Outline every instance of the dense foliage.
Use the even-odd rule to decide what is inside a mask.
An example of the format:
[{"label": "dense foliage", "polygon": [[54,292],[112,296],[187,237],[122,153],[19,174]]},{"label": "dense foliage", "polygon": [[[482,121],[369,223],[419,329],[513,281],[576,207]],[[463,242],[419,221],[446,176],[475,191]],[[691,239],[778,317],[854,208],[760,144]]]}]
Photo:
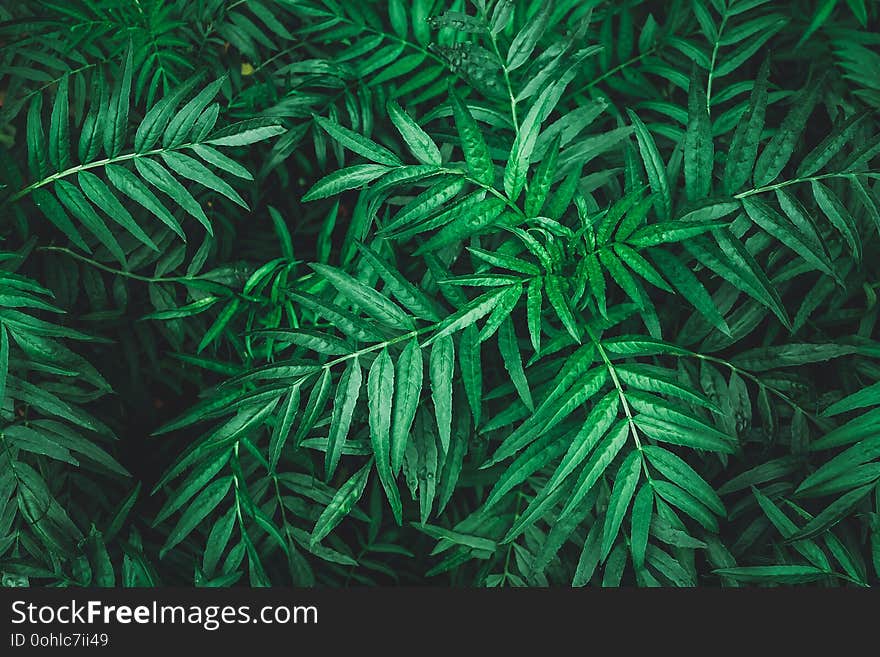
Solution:
[{"label": "dense foliage", "polygon": [[744,584],[868,585],[880,581],[880,342],[876,341],[880,279],[880,7],[864,0],[620,0],[33,0],[0,5],[0,171],[0,567],[4,585],[348,585],[353,584],[734,586]]}]

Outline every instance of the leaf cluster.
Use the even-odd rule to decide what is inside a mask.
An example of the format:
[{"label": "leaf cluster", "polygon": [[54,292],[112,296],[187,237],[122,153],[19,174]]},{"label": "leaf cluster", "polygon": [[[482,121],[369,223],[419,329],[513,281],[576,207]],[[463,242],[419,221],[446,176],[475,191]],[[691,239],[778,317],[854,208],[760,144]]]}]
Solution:
[{"label": "leaf cluster", "polygon": [[880,60],[877,5],[860,0],[692,0],[666,3],[557,0],[243,0],[40,0],[0,9],[0,160],[0,571],[5,585],[321,585],[434,583],[461,586],[716,586],[773,585],[869,586],[880,581],[880,346],[877,340],[880,224]]}]

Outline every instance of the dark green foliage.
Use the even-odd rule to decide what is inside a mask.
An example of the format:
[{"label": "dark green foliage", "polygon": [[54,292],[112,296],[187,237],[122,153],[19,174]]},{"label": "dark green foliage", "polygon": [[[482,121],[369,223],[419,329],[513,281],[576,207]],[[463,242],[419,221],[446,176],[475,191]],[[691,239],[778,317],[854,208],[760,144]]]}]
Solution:
[{"label": "dark green foliage", "polygon": [[354,584],[739,586],[807,583],[862,586],[880,583],[880,343],[877,338],[880,237],[880,12],[865,0],[691,0],[662,3],[555,0],[243,0],[37,0],[0,6],[0,207],[0,568],[4,585],[195,586]]}]

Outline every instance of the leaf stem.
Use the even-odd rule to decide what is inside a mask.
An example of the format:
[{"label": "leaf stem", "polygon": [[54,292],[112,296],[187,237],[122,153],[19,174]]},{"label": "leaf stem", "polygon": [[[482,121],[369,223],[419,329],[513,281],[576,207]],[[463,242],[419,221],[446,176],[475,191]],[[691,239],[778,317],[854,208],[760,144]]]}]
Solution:
[{"label": "leaf stem", "polygon": [[765,389],[784,401],[792,408],[801,412],[816,425],[823,429],[827,428],[826,424],[821,418],[805,409],[783,392],[765,383],[757,376],[723,359],[709,355],[703,354],[696,352],[689,352],[693,357],[727,367],[727,368],[741,376],[750,380],[760,387]]},{"label": "leaf stem", "polygon": [[[496,36],[491,30],[487,30],[490,42],[493,50],[498,60],[502,70],[508,95],[510,102],[510,108],[515,132],[518,137],[519,131],[519,124],[517,116],[516,99],[505,60],[502,56],[499,49]],[[481,9],[482,19],[488,24],[488,18]]]},{"label": "leaf stem", "polygon": [[[186,284],[196,280],[212,280],[204,275],[160,277],[150,277],[111,267],[100,262],[77,253],[65,247],[45,246],[36,248],[37,251],[62,253],[77,260],[103,271],[130,279],[152,284],[159,283],[175,283]],[[237,292],[227,287],[231,294],[244,300],[256,303],[266,303],[267,299],[245,295]]]},{"label": "leaf stem", "polygon": [[735,194],[733,198],[740,199],[797,184],[833,178],[852,178],[873,173],[869,171],[862,171],[860,172],[836,172],[786,180],[781,182],[756,188]]},{"label": "leaf stem", "polygon": [[586,330],[591,341],[595,346],[603,362],[616,389],[632,436],[641,461],[642,468],[648,481],[651,482],[652,478],[649,470],[647,461],[644,456],[642,445],[632,411],[627,400],[625,392],[617,374],[616,370],[600,341],[588,327]]},{"label": "leaf stem", "polygon": [[722,16],[722,20],[715,38],[711,58],[710,65],[708,71],[708,76],[706,92],[706,104],[707,114],[711,116],[711,102],[713,78],[715,66],[720,45],[720,41],[729,17],[728,10],[728,4],[725,0],[724,5],[724,12]]},{"label": "leaf stem", "polygon": [[631,65],[636,63],[653,54],[659,49],[659,46],[654,45],[644,52],[637,55],[624,62],[621,63],[607,71],[576,91],[568,92],[572,95],[580,94],[599,84],[608,78]]},{"label": "leaf stem", "polygon": [[184,282],[204,278],[204,276],[174,277],[152,277],[144,276],[127,271],[114,268],[92,259],[77,253],[74,251],[65,247],[49,246],[43,246],[36,249],[37,251],[62,253],[105,272],[148,283],[175,282]]},{"label": "leaf stem", "polygon": [[57,172],[43,179],[30,184],[14,194],[9,198],[7,202],[12,203],[20,199],[35,190],[62,178],[90,169],[103,167],[107,165],[135,159],[141,157],[160,155],[162,153],[174,150],[182,150],[194,145],[190,143],[178,145],[172,149],[164,148],[154,149],[140,153],[129,153],[110,158],[106,158],[85,164],[76,165],[62,171]]}]

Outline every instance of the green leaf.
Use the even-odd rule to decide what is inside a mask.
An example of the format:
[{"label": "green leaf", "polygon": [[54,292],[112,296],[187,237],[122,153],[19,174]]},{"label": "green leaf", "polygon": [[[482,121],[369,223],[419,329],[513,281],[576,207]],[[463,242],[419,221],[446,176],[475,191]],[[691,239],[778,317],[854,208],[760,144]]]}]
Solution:
[{"label": "green leaf", "polygon": [[838,126],[801,160],[796,173],[799,178],[809,177],[821,169],[846,145],[853,139],[857,129],[866,117],[867,113],[856,113]]},{"label": "green leaf", "polygon": [[837,231],[841,234],[857,262],[861,260],[862,254],[862,248],[855,220],[837,196],[829,188],[814,179],[811,183],[814,197],[818,205]]},{"label": "green leaf", "polygon": [[414,419],[420,403],[423,379],[423,358],[417,339],[412,339],[407,344],[398,359],[394,377],[395,389],[392,407],[393,411],[390,442],[390,452],[391,472],[395,476],[399,473],[410,436]]},{"label": "green leaf", "polygon": [[713,570],[714,574],[724,577],[728,577],[741,582],[764,584],[776,584],[787,585],[807,583],[818,581],[827,578],[827,572],[811,566],[795,565],[773,565],[771,566],[759,566],[722,568]]},{"label": "green leaf", "polygon": [[71,455],[69,450],[47,436],[24,426],[11,426],[4,430],[4,439],[14,447],[33,454],[41,455],[77,466],[79,462]]},{"label": "green leaf", "polygon": [[542,272],[538,267],[529,262],[508,254],[497,252],[492,252],[474,247],[467,247],[467,250],[481,260],[496,266],[532,276],[538,275]]},{"label": "green leaf", "polygon": [[292,300],[312,311],[318,316],[322,316],[343,333],[357,340],[364,341],[379,341],[383,336],[371,325],[364,322],[354,314],[332,303],[323,301],[317,297],[304,292],[297,292],[289,291],[288,296]]},{"label": "green leaf", "polygon": [[332,355],[346,355],[352,352],[351,347],[344,341],[330,335],[302,328],[298,331],[291,331],[283,329],[266,329],[254,333],[254,335],[265,336],[286,344],[293,344],[318,353]]},{"label": "green leaf", "polygon": [[510,213],[502,214],[505,209],[505,204],[502,200],[493,197],[482,202],[476,211],[464,213],[445,225],[440,231],[415,250],[414,255],[420,255],[425,252],[436,251],[441,248],[484,232],[494,224],[504,225],[511,217]]},{"label": "green leaf", "polygon": [[584,465],[571,495],[563,508],[561,515],[565,516],[573,510],[596,483],[622,448],[630,432],[630,426],[626,420],[621,420],[611,429],[606,437],[595,449],[590,457]]},{"label": "green leaf", "polygon": [[504,365],[520,398],[529,410],[534,411],[534,405],[528,381],[524,372],[517,338],[512,322],[509,318],[502,322],[499,332],[498,344]]},{"label": "green leaf", "polygon": [[719,495],[727,495],[757,485],[766,483],[787,475],[795,471],[799,464],[799,458],[788,456],[766,461],[737,475],[728,481],[717,490]]},{"label": "green leaf", "polygon": [[309,266],[326,280],[344,296],[355,305],[379,321],[391,327],[403,329],[412,329],[414,325],[410,316],[395,304],[377,291],[352,277],[341,269],[324,264],[314,263]]},{"label": "green leaf", "polygon": [[687,463],[677,455],[659,446],[647,445],[642,448],[648,459],[649,463],[668,479],[690,493],[713,512],[722,517],[726,517],[726,511],[724,505],[712,487]]},{"label": "green leaf", "polygon": [[78,230],[54,195],[43,189],[37,189],[32,192],[32,198],[36,207],[41,211],[48,220],[79,248],[88,253],[91,253],[91,249],[87,246]]},{"label": "green leaf", "polygon": [[391,294],[411,312],[417,317],[432,322],[440,321],[439,310],[435,302],[417,287],[404,278],[396,268],[378,256],[380,255],[364,244],[358,244],[358,248],[365,259],[386,284]]},{"label": "green leaf", "polygon": [[710,510],[703,505],[697,498],[678,486],[670,482],[658,480],[652,480],[652,486],[659,497],[695,520],[707,530],[714,533],[719,531],[717,520]]},{"label": "green leaf", "polygon": [[769,59],[764,59],[752,89],[748,109],[741,117],[738,123],[728,151],[724,174],[724,185],[728,195],[737,192],[751,177],[757,154],[763,128],[768,96]]},{"label": "green leaf", "polygon": [[269,459],[270,469],[274,472],[291,431],[294,419],[298,410],[300,398],[300,384],[294,384],[289,391],[281,414],[280,421],[276,420],[276,424],[271,436],[269,446]]},{"label": "green leaf", "polygon": [[124,467],[97,444],[86,438],[66,425],[50,420],[39,420],[33,422],[32,426],[40,431],[51,432],[51,438],[60,445],[74,453],[79,454],[113,472],[128,477],[132,475]]},{"label": "green leaf", "polygon": [[481,342],[486,340],[494,334],[496,330],[500,327],[503,321],[509,317],[517,304],[522,294],[522,284],[514,284],[502,288],[503,292],[491,314],[484,324],[479,336]]},{"label": "green leaf", "polygon": [[452,407],[452,383],[454,371],[454,346],[451,336],[447,336],[438,339],[432,344],[429,361],[429,370],[432,398],[439,435],[444,454],[448,451],[450,440],[453,408]]},{"label": "green leaf", "polygon": [[131,511],[139,497],[143,485],[139,482],[118,506],[104,533],[104,537],[105,541],[110,542],[114,539],[129,516]]},{"label": "green leaf", "polygon": [[28,167],[32,177],[36,179],[41,179],[46,176],[49,168],[49,162],[47,156],[48,151],[45,133],[43,128],[42,111],[43,99],[42,94],[35,94],[28,111],[26,140],[28,156]]},{"label": "green leaf", "polygon": [[725,222],[685,221],[679,218],[678,220],[653,224],[644,227],[636,231],[627,238],[627,242],[637,247],[642,248],[667,243],[684,242],[688,239],[725,226]]},{"label": "green leaf", "polygon": [[795,343],[766,347],[759,347],[741,352],[733,358],[732,362],[749,371],[764,371],[780,368],[801,366],[812,363],[821,362],[850,355],[857,352],[857,348],[851,345],[839,344],[825,344]]},{"label": "green leaf", "polygon": [[[859,438],[865,438],[852,446],[825,462],[816,470],[806,477],[797,489],[795,494],[804,494],[821,484],[825,484],[853,471],[858,467],[880,457],[880,436],[870,433],[871,425],[866,426],[862,423],[864,429],[857,434]],[[826,449],[837,445],[827,445],[827,439],[833,432],[811,446],[812,450]],[[876,424],[878,420],[875,416],[873,420]]]},{"label": "green leaf", "polygon": [[458,355],[462,381],[475,427],[479,426],[482,418],[482,382],[483,376],[481,362],[481,342],[475,325],[471,324],[463,330],[460,339]]},{"label": "green leaf", "polygon": [[204,334],[201,339],[197,348],[197,353],[201,353],[204,349],[217,339],[233,318],[237,312],[241,303],[240,298],[234,298],[226,304],[211,326]]},{"label": "green leaf", "polygon": [[714,149],[706,93],[695,63],[692,68],[688,96],[688,121],[684,149],[684,168],[686,197],[690,202],[710,196],[714,158]]},{"label": "green leaf", "polygon": [[[545,398],[534,414],[506,439],[498,448],[493,456],[483,467],[487,467],[508,457],[536,438],[540,434],[553,428],[600,391],[607,381],[607,368],[596,368],[586,374],[568,389],[570,375],[583,375],[583,371],[575,366],[561,378],[553,394]],[[613,395],[608,395],[595,405],[579,433],[575,436],[568,452],[547,485],[548,490],[561,483],[565,476],[584,459],[616,418],[617,407]]]},{"label": "green leaf", "polygon": [[536,353],[540,352],[541,343],[543,299],[542,295],[543,281],[542,277],[536,277],[529,282],[527,290],[527,324],[531,343]]},{"label": "green leaf", "polygon": [[454,313],[441,321],[436,327],[436,331],[423,346],[427,346],[444,337],[473,324],[493,310],[499,300],[508,293],[508,289],[500,288],[489,292],[478,297],[467,303]]},{"label": "green leaf", "polygon": [[87,171],[81,171],[77,177],[77,182],[87,198],[110,217],[114,221],[125,229],[141,242],[154,251],[159,251],[158,247],[142,229],[137,224],[134,219],[101,179]]},{"label": "green leaf", "polygon": [[160,558],[164,558],[167,553],[189,535],[220,503],[228,495],[233,479],[230,475],[215,480],[201,491],[184,512],[175,527],[168,536],[160,552]]},{"label": "green leaf", "polygon": [[196,160],[180,153],[172,151],[166,151],[161,154],[163,160],[170,169],[185,178],[198,183],[223,195],[245,209],[249,209],[246,203],[233,188],[206,167]]},{"label": "green leaf", "polygon": [[614,245],[614,252],[631,270],[653,285],[668,292],[672,292],[672,289],[652,265],[636,251],[627,245],[618,243]]},{"label": "green leaf", "polygon": [[504,173],[503,182],[505,192],[510,199],[514,200],[518,198],[525,183],[528,169],[531,164],[542,124],[550,115],[561,98],[569,81],[573,78],[574,70],[569,70],[561,79],[545,87],[535,100],[519,126]]},{"label": "green leaf", "polygon": [[[494,552],[497,548],[495,541],[475,535],[448,529],[434,525],[423,523],[412,523],[415,527],[432,537],[438,539],[448,541],[453,544],[469,547],[474,549],[490,551]],[[435,549],[434,554],[438,551]]]},{"label": "green leaf", "polygon": [[[683,560],[678,560],[670,555],[665,551],[653,545],[649,544],[647,551],[647,562],[655,571],[667,580],[674,586],[681,587],[691,587],[695,586],[694,578],[691,571],[684,566],[681,562]],[[643,579],[645,576],[652,577],[650,571],[646,571],[642,573]],[[654,586],[662,585],[658,582]]]},{"label": "green leaf", "polygon": [[206,162],[237,177],[250,181],[253,180],[252,174],[243,166],[236,161],[224,155],[211,147],[201,144],[192,144],[189,148]]},{"label": "green leaf", "polygon": [[655,206],[657,213],[661,220],[670,219],[672,206],[670,190],[665,166],[653,137],[639,117],[631,110],[626,110],[634,127],[640,152],[651,188],[655,195]]},{"label": "green leaf", "polygon": [[328,505],[320,515],[310,536],[310,544],[314,546],[330,533],[344,518],[348,516],[363,493],[372,467],[372,461],[369,461],[339,488]]},{"label": "green leaf", "polygon": [[642,462],[641,455],[638,450],[634,450],[627,455],[621,465],[615,478],[605,517],[601,550],[601,560],[605,561],[615,541],[622,522],[639,482],[642,468]]},{"label": "green leaf", "polygon": [[430,216],[434,212],[444,206],[448,206],[450,201],[456,197],[466,186],[466,181],[460,176],[445,177],[414,198],[389,221],[380,232],[380,237],[391,236],[400,239],[406,239],[416,234],[441,227],[463,216],[475,206],[483,202],[484,192],[476,192],[457,200],[455,204],[443,211]]},{"label": "green leaf", "polygon": [[275,124],[266,124],[260,119],[240,121],[224,129],[216,136],[206,141],[206,144],[221,146],[242,146],[256,143],[287,132],[283,126]]},{"label": "green leaf", "polygon": [[[153,524],[162,522],[178,510],[204,488],[228,463],[231,451],[224,449],[219,452],[215,450],[203,456],[198,466],[193,469],[175,491],[174,495],[170,496],[157,514]],[[156,486],[156,491],[165,485],[165,480]]]},{"label": "green leaf", "polygon": [[330,479],[335,471],[342,453],[343,448],[351,426],[354,410],[357,403],[362,385],[362,374],[360,364],[357,357],[350,360],[339,381],[335,395],[328,437],[328,443],[325,461],[325,479]]},{"label": "green leaf", "polygon": [[600,544],[602,537],[602,525],[595,521],[591,526],[583,545],[581,553],[576,568],[572,583],[572,587],[579,587],[584,586],[591,580],[600,561]]},{"label": "green leaf", "polygon": [[557,457],[565,448],[565,440],[560,440],[560,436],[556,433],[547,433],[524,450],[496,480],[483,507],[484,512],[497,504],[505,495]]},{"label": "green leaf", "polygon": [[149,211],[173,231],[184,240],[186,238],[179,223],[159,200],[134,174],[120,166],[112,165],[106,165],[104,170],[110,183],[119,191]]},{"label": "green leaf", "polygon": [[[787,538],[797,532],[797,525],[789,518],[766,496],[753,487],[752,491],[761,508],[783,537]],[[810,540],[804,540],[793,543],[793,547],[815,566],[829,572],[831,567],[825,555],[816,543]]]},{"label": "green leaf", "polygon": [[537,216],[541,211],[555,178],[561,141],[561,133],[558,133],[548,147],[546,153],[540,162],[532,178],[527,191],[524,206],[526,216],[531,217]]},{"label": "green leaf", "polygon": [[341,125],[337,122],[320,116],[314,116],[316,123],[334,139],[343,146],[373,162],[393,167],[399,166],[403,164],[397,156],[388,149],[357,133],[352,130]]},{"label": "green leaf", "polygon": [[309,433],[324,410],[329,396],[332,385],[330,368],[324,368],[319,379],[313,387],[305,406],[302,419],[294,437],[294,444],[299,445],[304,437]]},{"label": "green leaf", "polygon": [[144,153],[153,147],[168,125],[179,104],[192,90],[199,81],[199,76],[193,76],[181,84],[176,86],[172,92],[166,95],[149,109],[137,129],[134,140],[134,148],[136,153]]},{"label": "green leaf", "polygon": [[537,13],[525,22],[524,25],[514,38],[507,52],[505,67],[508,71],[513,71],[526,63],[538,44],[539,40],[546,30],[548,26],[552,12],[554,3],[550,1],[540,3]]},{"label": "green leaf", "polygon": [[777,178],[791,158],[800,135],[805,127],[817,100],[821,78],[803,92],[788,113],[777,131],[762,151],[755,164],[753,180],[755,185],[759,187],[770,184]]},{"label": "green leaf", "polygon": [[449,96],[455,122],[469,171],[476,181],[486,185],[491,185],[494,178],[494,166],[485,141],[481,131],[470,111],[457,95],[454,89],[450,89]]},{"label": "green leaf", "polygon": [[750,197],[741,199],[743,206],[750,219],[757,225],[790,249],[798,254],[815,268],[833,277],[836,276],[820,246],[814,244],[798,232],[770,206],[762,201]]},{"label": "green leaf", "polygon": [[[714,268],[715,261],[709,254],[710,264],[704,257],[701,261],[728,280],[739,289],[744,291],[757,301],[772,311],[786,327],[790,328],[791,324],[779,293],[769,278],[743,243],[734,237],[730,230],[725,228],[714,231],[713,235],[721,250],[721,254],[726,260],[722,267]],[[689,250],[696,245],[698,251],[702,245],[700,242],[691,242],[686,246]],[[703,250],[702,255],[707,256],[707,251]],[[731,270],[725,270],[729,263]]]},{"label": "green leaf", "polygon": [[442,163],[442,158],[439,149],[431,138],[400,106],[396,101],[390,100],[386,107],[390,119],[401,135],[414,156],[422,163],[439,167]]},{"label": "green leaf", "polygon": [[232,535],[236,519],[236,509],[233,505],[221,518],[216,521],[209,534],[206,543],[202,561],[204,570],[208,573],[214,572],[221,557],[227,546]]},{"label": "green leaf", "polygon": [[361,187],[391,170],[388,166],[380,164],[360,164],[338,169],[317,181],[300,200],[305,202],[322,199],[337,195],[342,192]]},{"label": "green leaf", "polygon": [[89,110],[84,119],[80,131],[80,137],[77,150],[80,162],[90,162],[94,161],[102,145],[103,132],[106,122],[106,117],[109,106],[109,86],[103,74],[93,76],[91,87],[91,99],[89,103]]},{"label": "green leaf", "polygon": [[817,4],[815,12],[811,21],[807,29],[796,44],[795,48],[800,48],[809,38],[813,34],[825,23],[832,13],[837,3],[837,0],[821,0]]},{"label": "green leaf", "polygon": [[125,254],[115,237],[95,211],[92,206],[77,187],[63,179],[55,182],[54,190],[61,203],[78,219],[82,222],[85,226],[120,263],[125,264],[126,260]]},{"label": "green leaf", "polygon": [[869,406],[880,405],[880,380],[841,399],[827,407],[821,414],[826,417],[832,417],[836,415]]},{"label": "green leaf", "polygon": [[654,261],[669,281],[713,326],[726,335],[730,335],[730,328],[706,289],[689,268],[684,265],[676,256],[660,249],[655,249],[652,253]]},{"label": "green leaf", "polygon": [[128,123],[131,91],[133,44],[129,41],[122,73],[117,80],[109,102],[103,138],[104,150],[108,157],[112,158],[118,156],[124,144]]},{"label": "green leaf", "polygon": [[[204,109],[215,97],[227,79],[223,77],[209,84],[182,107],[168,122],[162,135],[162,145],[165,149],[177,147],[183,143],[195,124],[196,120]],[[166,118],[173,110],[179,99],[174,97],[169,107],[161,109],[161,113],[157,113],[156,121]],[[145,143],[150,140],[145,134]]]},{"label": "green leaf", "polygon": [[367,385],[370,434],[377,472],[397,523],[402,524],[402,508],[399,494],[392,470],[391,459],[391,416],[392,406],[389,402],[392,398],[394,387],[394,364],[387,350],[383,349],[375,359],[369,370]]},{"label": "green leaf", "polygon": [[613,353],[622,355],[647,356],[663,354],[680,355],[687,355],[691,352],[686,349],[664,341],[640,335],[627,335],[614,338],[602,340],[602,346]]},{"label": "green leaf", "polygon": [[650,483],[642,484],[635,496],[632,507],[631,522],[630,549],[634,566],[638,572],[644,567],[646,551],[648,543],[650,526],[653,514],[654,501],[653,490]]},{"label": "green leaf", "polygon": [[209,235],[213,235],[213,227],[199,204],[185,187],[180,183],[163,167],[158,163],[148,158],[137,158],[134,160],[136,170],[146,181],[170,197],[182,208],[201,223]]},{"label": "green leaf", "polygon": [[59,171],[67,169],[70,164],[69,104],[68,95],[69,76],[65,76],[59,84],[52,110],[50,121],[49,138],[50,149],[48,153],[49,161],[54,168]]},{"label": "green leaf", "polygon": [[853,443],[861,440],[872,433],[880,423],[880,409],[873,409],[854,418],[848,422],[830,431],[825,435],[810,445],[810,451],[819,451]]},{"label": "green leaf", "polygon": [[712,434],[708,434],[688,426],[675,423],[641,414],[635,418],[635,423],[641,431],[653,439],[658,441],[681,446],[717,452],[724,454],[733,454],[736,450],[736,445]]},{"label": "green leaf", "polygon": [[[205,139],[211,132],[215,126],[216,122],[219,117],[219,103],[213,102],[199,114],[190,132],[190,140],[194,142],[199,142]],[[199,144],[193,144],[194,146]]]},{"label": "green leaf", "polygon": [[553,275],[548,275],[544,280],[544,285],[548,299],[556,314],[569,334],[575,341],[580,342],[580,330],[563,292],[560,277]]}]

